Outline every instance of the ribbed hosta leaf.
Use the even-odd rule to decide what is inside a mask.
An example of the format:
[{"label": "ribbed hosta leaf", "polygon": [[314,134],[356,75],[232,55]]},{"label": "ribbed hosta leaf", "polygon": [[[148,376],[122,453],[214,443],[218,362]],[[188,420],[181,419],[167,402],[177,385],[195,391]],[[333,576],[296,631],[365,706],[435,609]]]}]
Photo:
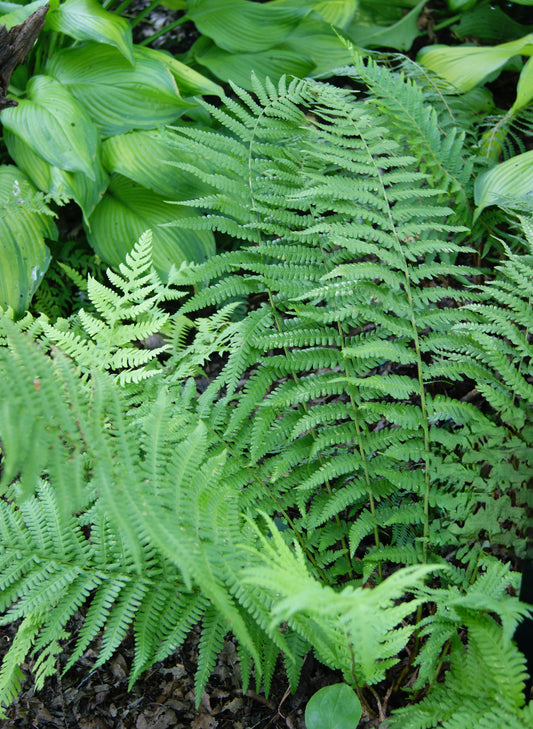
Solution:
[{"label": "ribbed hosta leaf", "polygon": [[18,101],[18,106],[6,109],[2,113],[2,125],[18,136],[32,149],[48,162],[62,169],[86,174],[91,179],[95,179],[94,163],[97,150],[98,137],[96,128],[86,110],[73,96],[65,86],[50,76],[38,75],[30,79],[27,88],[27,97]]},{"label": "ribbed hosta leaf", "polygon": [[65,0],[58,8],[48,13],[46,25],[46,29],[64,33],[78,40],[90,40],[114,46],[133,64],[132,41],[131,32],[126,19],[106,11],[102,7],[96,0]]},{"label": "ribbed hosta leaf", "polygon": [[302,77],[314,70],[314,64],[311,59],[291,50],[275,48],[255,53],[233,53],[220,49],[215,44],[203,43],[195,48],[195,60],[221,79],[231,78],[233,82],[248,90],[252,90],[251,71],[262,80],[266,78],[278,79],[284,74]]},{"label": "ribbed hosta leaf", "polygon": [[278,6],[272,3],[262,5],[248,2],[244,0],[191,0],[187,14],[202,34],[214,39],[220,48],[233,53],[253,53],[270,48],[283,41],[290,31],[304,17],[310,12],[310,7]]},{"label": "ribbed hosta leaf", "polygon": [[109,182],[108,176],[97,154],[94,165],[95,180],[91,180],[84,172],[70,172],[49,164],[36,153],[22,140],[21,138],[5,129],[4,140],[11,157],[41,191],[73,200],[79,205],[86,220],[100,200]]},{"label": "ribbed hosta leaf", "polygon": [[523,197],[530,196],[533,191],[533,151],[528,151],[499,164],[478,177],[475,184],[476,215],[480,214],[483,209],[491,205],[511,206],[515,201],[519,201]]},{"label": "ribbed hosta leaf", "polygon": [[32,203],[32,196],[36,191],[22,171],[13,166],[1,166],[0,174],[0,307],[4,308],[11,307],[17,314],[21,314],[26,310],[33,294],[43,277],[49,265],[50,255],[44,238],[56,238],[57,232],[51,217],[35,209]]},{"label": "ribbed hosta leaf", "polygon": [[191,105],[181,98],[173,76],[166,66],[143,48],[138,46],[133,47],[134,66],[115,48],[95,43],[89,43],[83,46],[58,52],[47,63],[47,72],[62,82],[84,106],[104,136],[123,133],[135,129],[149,129],[174,121]]},{"label": "ribbed hosta leaf", "polygon": [[[195,175],[170,166],[168,162],[175,164],[194,161],[195,157],[193,152],[188,157],[183,148],[179,149],[172,143],[177,137],[168,130],[142,130],[111,137],[103,142],[103,163],[110,172],[116,172],[161,195],[174,200],[184,200],[198,197],[208,192],[211,188],[201,183]],[[151,164],[147,165],[145,160],[150,160]]]},{"label": "ribbed hosta leaf", "polygon": [[152,191],[142,187],[124,177],[118,175],[112,180],[107,193],[91,215],[87,229],[88,240],[101,258],[111,265],[116,265],[123,261],[135,242],[146,229],[151,228],[153,232],[153,249],[154,265],[163,276],[167,274],[172,264],[178,267],[185,261],[204,261],[215,252],[214,240],[211,232],[205,231],[186,231],[172,227],[161,227],[181,217],[190,217],[192,211],[169,203]]}]

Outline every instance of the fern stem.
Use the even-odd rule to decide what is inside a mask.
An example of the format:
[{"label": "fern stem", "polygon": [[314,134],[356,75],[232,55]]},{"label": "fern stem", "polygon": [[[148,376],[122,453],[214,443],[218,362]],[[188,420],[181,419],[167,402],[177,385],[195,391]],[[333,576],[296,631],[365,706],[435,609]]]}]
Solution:
[{"label": "fern stem", "polygon": [[408,267],[404,252],[404,248],[397,231],[389,199],[380,168],[376,163],[368,147],[366,139],[360,136],[373,165],[381,187],[383,198],[387,206],[387,214],[392,232],[394,236],[402,263],[402,271],[404,278],[404,288],[409,308],[409,316],[416,356],[417,378],[419,387],[420,407],[422,415],[422,421],[421,425],[423,433],[424,451],[424,478],[425,486],[423,500],[423,508],[424,518],[422,543],[423,563],[427,562],[428,552],[429,520],[430,472],[430,445],[428,416],[423,373],[423,367],[420,342],[414,311],[414,306]]}]

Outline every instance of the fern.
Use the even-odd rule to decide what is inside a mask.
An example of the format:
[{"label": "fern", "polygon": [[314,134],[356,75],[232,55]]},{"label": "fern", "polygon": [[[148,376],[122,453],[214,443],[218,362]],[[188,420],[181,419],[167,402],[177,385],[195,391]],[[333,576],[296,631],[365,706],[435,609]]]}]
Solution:
[{"label": "fern", "polygon": [[[469,157],[462,132],[448,117],[449,141],[423,168],[419,155],[434,144],[444,110],[424,115],[425,90],[414,82],[369,63],[352,72],[374,91],[368,98],[307,79],[254,86],[256,95],[237,89],[222,109],[206,106],[225,132],[183,128],[175,138],[198,163],[180,165],[212,185],[211,193],[188,203],[207,212],[175,224],[230,233],[242,243],[239,249],[171,272],[164,285],[152,269],[149,235],[145,235],[107,285],[89,278],[88,295],[93,308],[61,321],[1,322],[6,347],[0,352],[2,475],[0,585],[5,623],[21,617],[29,622],[5,664],[3,701],[13,700],[20,675],[15,668],[33,650],[40,683],[51,670],[72,613],[86,604],[84,621],[67,665],[71,666],[103,630],[97,665],[109,658],[131,627],[136,642],[132,678],[180,647],[193,626],[200,626],[200,651],[195,693],[199,699],[228,630],[238,639],[245,685],[253,676],[268,689],[280,653],[294,688],[308,645],[325,664],[341,670],[360,692],[386,678],[415,633],[424,665],[418,687],[429,694],[412,711],[413,726],[434,726],[442,664],[450,650],[448,726],[466,681],[463,666],[481,662],[508,697],[500,705],[480,687],[460,718],[466,727],[477,712],[486,724],[507,707],[518,727],[527,714],[520,701],[523,666],[509,634],[523,612],[502,590],[507,577],[486,566],[485,550],[497,548],[510,557],[525,552],[521,502],[531,460],[530,257],[513,253],[488,286],[475,285],[474,251],[465,244],[468,205],[449,206],[449,194],[469,196]],[[215,354],[222,368],[204,390],[198,378]],[[141,349],[140,341],[158,333],[165,341],[157,350]],[[509,681],[497,676],[499,664],[509,668]],[[458,636],[464,626],[468,631],[468,652]],[[171,315],[164,307],[177,300],[181,308]],[[422,588],[422,580],[432,574],[432,587]]]}]

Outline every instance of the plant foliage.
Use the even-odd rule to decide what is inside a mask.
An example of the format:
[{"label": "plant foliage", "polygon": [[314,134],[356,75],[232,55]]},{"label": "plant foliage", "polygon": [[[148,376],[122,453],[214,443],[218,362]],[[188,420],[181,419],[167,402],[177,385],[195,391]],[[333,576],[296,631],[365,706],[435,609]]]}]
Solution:
[{"label": "plant foliage", "polygon": [[[2,323],[7,344],[0,356],[0,440],[3,451],[0,583],[6,622],[24,619],[0,676],[6,703],[16,695],[22,661],[29,651],[37,654],[38,681],[51,672],[75,610],[87,604],[69,667],[103,630],[97,665],[110,658],[131,625],[137,642],[131,680],[180,646],[193,624],[202,626],[196,690],[199,699],[227,631],[239,641],[244,685],[253,677],[268,690],[278,655],[283,655],[294,690],[305,654],[311,647],[323,663],[340,670],[369,710],[367,688],[388,677],[410,640],[412,660],[420,664],[418,688],[428,696],[402,714],[403,726],[436,727],[445,674],[447,725],[470,727],[478,715],[487,723],[505,710],[516,728],[529,726],[523,698],[524,659],[512,644],[513,630],[527,611],[506,591],[514,578],[492,552],[508,560],[525,553],[524,501],[531,465],[531,253],[510,254],[491,284],[481,286],[464,233],[472,218],[466,205],[449,205],[468,184],[470,157],[462,128],[452,129],[440,161],[431,153],[441,112],[422,114],[425,90],[400,73],[357,62],[353,73],[366,80],[366,95],[307,80],[254,83],[254,94],[236,87],[222,109],[203,104],[226,132],[181,127],[174,142],[190,156],[172,165],[197,176],[207,191],[186,204],[210,212],[176,219],[180,230],[218,230],[242,242],[239,249],[173,270],[163,282],[151,265],[150,238],[144,236],[107,286],[89,279],[88,293],[94,309],[52,325],[45,319]],[[465,671],[476,664],[490,675],[490,689],[478,685],[465,702]],[[215,352],[221,369],[202,392],[199,374]],[[155,332],[164,335],[161,350],[143,351],[140,343]],[[524,218],[526,245],[531,245],[530,223]],[[467,650],[460,638],[467,628]]]}]

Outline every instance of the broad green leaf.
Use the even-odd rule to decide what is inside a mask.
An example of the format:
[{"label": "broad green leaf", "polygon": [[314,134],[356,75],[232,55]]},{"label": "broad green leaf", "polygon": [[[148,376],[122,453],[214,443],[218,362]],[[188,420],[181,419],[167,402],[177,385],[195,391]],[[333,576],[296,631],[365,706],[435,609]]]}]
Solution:
[{"label": "broad green leaf", "polygon": [[109,182],[109,178],[105,171],[98,154],[94,164],[95,180],[91,180],[82,172],[68,172],[50,164],[44,160],[16,135],[6,130],[4,134],[4,140],[10,155],[17,165],[41,191],[73,200],[79,205],[86,220],[100,200]]},{"label": "broad green leaf", "polygon": [[269,3],[263,4],[249,2],[245,0],[190,0],[187,16],[193,21],[200,32],[214,41],[218,47],[226,51],[236,53],[255,53],[272,47],[283,41],[289,33],[311,10],[309,5],[302,7],[284,7]]},{"label": "broad green leaf", "polygon": [[426,1],[421,0],[412,10],[395,23],[388,26],[372,23],[364,23],[357,16],[345,32],[355,44],[365,48],[390,47],[399,50],[409,50],[415,40],[421,33],[418,27],[418,20]]},{"label": "broad green leaf", "polygon": [[1,24],[6,26],[7,31],[14,26],[22,23],[39,8],[49,2],[50,6],[57,6],[60,0],[37,0],[37,1],[24,6],[13,4],[13,8],[1,16]]},{"label": "broad green leaf", "polygon": [[11,307],[17,315],[23,314],[49,265],[50,255],[44,239],[48,238],[53,239],[57,238],[57,231],[51,216],[43,212],[43,204],[37,205],[34,200],[36,191],[22,171],[13,166],[0,166],[0,307],[5,309]]},{"label": "broad green leaf", "polygon": [[307,729],[356,729],[362,714],[362,706],[354,691],[346,684],[341,683],[324,687],[315,693],[307,704],[305,712],[305,722]]},{"label": "broad green leaf", "polygon": [[187,0],[163,0],[160,4],[162,6],[172,10],[187,10]]},{"label": "broad green leaf", "polygon": [[324,21],[341,29],[346,28],[352,21],[359,5],[359,0],[272,0],[270,7],[282,7],[307,8],[313,10],[321,16]]},{"label": "broad green leaf", "polygon": [[304,20],[287,38],[276,50],[287,50],[304,58],[308,56],[314,64],[314,68],[308,72],[315,76],[322,75],[335,68],[352,62],[352,54],[343,42],[328,23],[309,17]]},{"label": "broad green leaf", "polygon": [[477,178],[475,185],[475,201],[476,205],[475,218],[477,218],[483,209],[491,205],[511,206],[522,198],[533,195],[533,149],[497,165]]},{"label": "broad green leaf", "polygon": [[479,0],[447,0],[449,9],[455,12],[458,11],[462,12],[470,9],[474,7]]},{"label": "broad green leaf", "polygon": [[222,87],[202,74],[177,60],[171,55],[165,51],[143,47],[144,52],[150,55],[165,65],[172,74],[178,86],[179,91],[182,96],[187,97],[198,95],[210,95],[222,97],[223,93]]},{"label": "broad green leaf", "polygon": [[14,133],[50,164],[65,170],[84,172],[90,179],[95,180],[94,167],[98,141],[97,130],[83,106],[79,104],[66,87],[50,76],[39,75],[31,78],[27,87],[27,97],[18,101],[18,106],[6,109],[2,112],[1,121],[4,127]]},{"label": "broad green leaf", "polygon": [[529,59],[523,67],[518,81],[516,99],[509,113],[514,113],[524,108],[529,105],[533,98],[533,57],[530,57]]},{"label": "broad green leaf", "polygon": [[106,11],[96,0],[67,0],[55,10],[48,13],[46,27],[48,29],[64,33],[78,40],[90,40],[115,46],[132,65],[134,62],[132,48],[131,30],[126,19]]},{"label": "broad green leaf", "polygon": [[115,47],[88,42],[85,46],[57,52],[47,63],[47,71],[62,82],[84,106],[104,136],[119,134],[136,129],[149,129],[175,121],[191,105],[181,98],[173,76],[165,65],[142,47],[134,46],[133,53],[135,62],[133,68]]},{"label": "broad green leaf", "polygon": [[110,265],[117,265],[122,262],[142,233],[149,229],[153,231],[153,248],[154,266],[163,277],[167,275],[172,263],[178,267],[185,261],[202,262],[215,253],[214,237],[210,231],[192,231],[182,230],[176,227],[164,227],[181,217],[193,217],[199,214],[189,208],[166,202],[164,198],[124,177],[116,175],[111,181],[107,192],[92,214],[86,229],[88,240],[98,255]]},{"label": "broad green leaf", "polygon": [[248,90],[253,90],[251,82],[252,70],[262,82],[267,76],[275,83],[284,74],[303,77],[309,74],[314,68],[314,64],[311,59],[293,51],[280,48],[276,48],[257,53],[227,53],[213,44],[209,45],[209,40],[201,38],[202,43],[194,46],[202,50],[195,50],[194,57],[197,62],[205,66],[214,74],[223,80],[231,79],[234,83]]},{"label": "broad green leaf", "polygon": [[109,172],[119,173],[128,178],[166,198],[174,200],[187,200],[206,193],[208,188],[193,175],[171,166],[167,162],[196,162],[192,153],[189,160],[186,154],[173,143],[175,136],[170,130],[142,130],[111,137],[103,142],[102,160]]},{"label": "broad green leaf", "polygon": [[526,32],[533,32],[533,25],[527,26],[512,19],[497,6],[483,4],[462,15],[460,22],[454,26],[454,34],[461,39],[473,37],[488,44],[495,44],[519,38]]},{"label": "broad green leaf", "polygon": [[521,38],[510,42],[489,47],[468,46],[454,47],[439,45],[429,46],[421,49],[417,57],[417,61],[445,79],[450,83],[460,92],[468,91],[485,80],[489,75],[502,68],[510,58],[516,55],[533,55],[533,34],[529,34]]}]

